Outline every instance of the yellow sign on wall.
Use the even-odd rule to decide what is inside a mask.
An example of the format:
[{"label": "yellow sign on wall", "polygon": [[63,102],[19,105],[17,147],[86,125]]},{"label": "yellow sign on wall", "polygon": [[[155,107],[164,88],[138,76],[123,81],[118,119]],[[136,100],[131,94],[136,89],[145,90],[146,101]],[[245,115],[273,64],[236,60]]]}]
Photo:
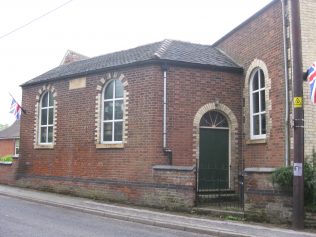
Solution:
[{"label": "yellow sign on wall", "polygon": [[301,97],[294,97],[294,108],[302,108],[303,104],[303,98]]}]

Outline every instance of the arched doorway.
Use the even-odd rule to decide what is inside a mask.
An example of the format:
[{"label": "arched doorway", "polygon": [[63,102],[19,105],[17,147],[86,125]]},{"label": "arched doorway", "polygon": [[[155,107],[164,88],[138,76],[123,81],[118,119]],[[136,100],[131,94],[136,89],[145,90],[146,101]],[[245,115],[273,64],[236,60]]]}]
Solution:
[{"label": "arched doorway", "polygon": [[206,191],[222,189],[230,189],[229,174],[229,126],[227,118],[220,112],[216,110],[212,110],[205,113],[200,120],[199,129],[200,138],[199,149],[198,178],[198,192],[202,192]]}]

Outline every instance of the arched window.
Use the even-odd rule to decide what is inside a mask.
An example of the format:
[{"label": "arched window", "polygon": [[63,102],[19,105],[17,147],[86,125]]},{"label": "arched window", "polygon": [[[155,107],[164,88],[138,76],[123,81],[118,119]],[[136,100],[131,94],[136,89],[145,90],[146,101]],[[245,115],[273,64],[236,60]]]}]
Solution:
[{"label": "arched window", "polygon": [[124,94],[123,85],[121,81],[116,79],[109,82],[104,89],[102,99],[102,112],[103,110],[101,121],[101,130],[102,138],[101,143],[122,143],[123,139],[123,120]]},{"label": "arched window", "polygon": [[206,113],[205,113],[201,119],[200,123],[200,127],[204,127],[219,128],[228,128],[228,122],[225,116],[219,112],[214,110]]},{"label": "arched window", "polygon": [[40,116],[39,123],[40,121],[39,128],[39,138],[40,144],[49,144],[53,143],[53,139],[54,119],[54,98],[51,92],[47,92],[42,96],[40,104]]},{"label": "arched window", "polygon": [[250,88],[250,124],[251,138],[254,139],[262,139],[266,138],[266,112],[265,89],[265,79],[264,74],[262,69],[258,68],[257,68],[253,71],[252,75],[249,88]]}]

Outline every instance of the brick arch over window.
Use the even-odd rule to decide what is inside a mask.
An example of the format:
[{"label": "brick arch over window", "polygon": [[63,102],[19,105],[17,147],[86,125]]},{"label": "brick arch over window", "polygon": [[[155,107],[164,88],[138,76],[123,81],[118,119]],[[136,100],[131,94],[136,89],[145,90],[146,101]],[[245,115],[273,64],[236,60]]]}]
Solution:
[{"label": "brick arch over window", "polygon": [[[48,149],[52,149],[56,145],[57,135],[57,92],[53,85],[48,84],[39,89],[37,94],[36,97],[35,111],[34,128],[34,139],[33,141],[34,149],[39,149],[43,148]],[[54,109],[53,136],[53,143],[51,144],[40,144],[39,141],[39,127],[40,111],[40,107],[42,96],[47,92],[51,92],[51,93],[54,98]]]},{"label": "brick arch over window", "polygon": [[222,104],[213,103],[209,103],[201,107],[196,114],[194,118],[193,125],[193,163],[198,163],[199,155],[200,132],[200,121],[204,114],[208,112],[213,110],[221,112],[227,119],[230,133],[230,159],[232,163],[233,168],[237,165],[238,157],[238,124],[236,116],[234,114],[226,105]]},{"label": "brick arch over window", "polygon": [[[114,73],[108,73],[103,77],[100,80],[96,88],[97,93],[96,97],[96,101],[95,124],[95,143],[97,148],[123,148],[125,143],[127,143],[128,133],[128,105],[129,101],[128,84],[127,80],[124,75],[117,72],[112,72]],[[108,82],[112,80],[119,80],[122,82],[123,86],[124,93],[123,97],[124,99],[123,124],[123,133],[122,144],[101,144],[101,127],[102,99],[102,95],[104,88],[108,83]]]},{"label": "brick arch over window", "polygon": [[[256,59],[251,63],[246,73],[244,90],[243,92],[245,104],[244,109],[245,120],[244,123],[244,130],[245,134],[246,142],[251,142],[250,119],[250,81],[252,77],[254,71],[259,68],[263,71],[265,80],[265,93],[266,113],[266,138],[261,142],[266,142],[266,141],[270,136],[270,131],[272,126],[272,122],[270,114],[272,109],[272,105],[269,94],[270,94],[271,86],[271,79],[269,76],[268,69],[266,65],[262,60]],[[257,140],[256,143],[258,142]]]}]

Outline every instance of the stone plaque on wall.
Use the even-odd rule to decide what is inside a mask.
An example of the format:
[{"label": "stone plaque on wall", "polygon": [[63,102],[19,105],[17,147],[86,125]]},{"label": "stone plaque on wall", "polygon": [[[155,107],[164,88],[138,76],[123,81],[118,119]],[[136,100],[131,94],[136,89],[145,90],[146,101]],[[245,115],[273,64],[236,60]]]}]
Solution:
[{"label": "stone plaque on wall", "polygon": [[79,89],[81,88],[85,88],[86,86],[86,78],[84,77],[82,78],[74,79],[69,81],[69,90]]}]

